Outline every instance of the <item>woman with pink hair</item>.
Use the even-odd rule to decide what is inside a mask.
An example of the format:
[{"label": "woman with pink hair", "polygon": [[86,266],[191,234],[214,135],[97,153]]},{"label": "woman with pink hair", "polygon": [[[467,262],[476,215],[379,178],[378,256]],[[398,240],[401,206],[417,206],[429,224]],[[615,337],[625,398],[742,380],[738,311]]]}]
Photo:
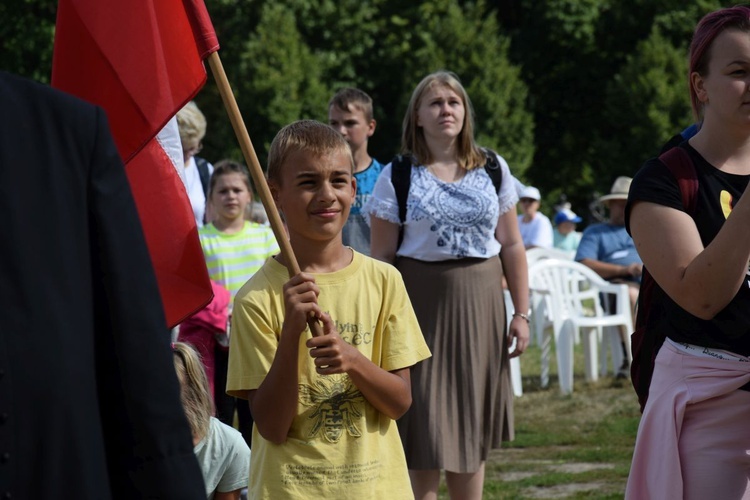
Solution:
[{"label": "woman with pink hair", "polygon": [[678,180],[662,159],[649,160],[632,181],[625,219],[645,267],[666,295],[642,308],[639,315],[659,310],[654,322],[648,321],[647,335],[666,337],[658,352],[638,435],[626,495],[626,499],[705,498],[737,499],[750,497],[750,277],[747,269],[750,256],[750,196],[747,192],[750,179],[750,8],[740,6],[718,10],[705,16],[697,25],[690,49],[689,87],[695,117],[701,126],[696,135],[678,146],[690,173],[686,178],[697,188],[683,203],[685,179]]}]

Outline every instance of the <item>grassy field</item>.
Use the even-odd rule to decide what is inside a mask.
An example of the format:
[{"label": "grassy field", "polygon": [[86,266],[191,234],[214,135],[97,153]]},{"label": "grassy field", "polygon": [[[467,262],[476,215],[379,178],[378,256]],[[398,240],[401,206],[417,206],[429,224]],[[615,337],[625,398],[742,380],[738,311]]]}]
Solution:
[{"label": "grassy field", "polygon": [[[549,388],[542,390],[539,383],[540,365],[540,352],[538,346],[531,346],[521,359],[524,395],[514,401],[516,438],[503,449],[493,451],[487,461],[484,499],[523,499],[546,498],[589,499],[618,499],[623,497],[640,415],[636,397],[629,380],[617,380],[610,375],[594,383],[587,383],[584,378],[581,346],[576,346],[574,393],[567,396],[561,396],[557,382],[556,365],[552,365]],[[443,483],[440,498],[449,498]]]}]

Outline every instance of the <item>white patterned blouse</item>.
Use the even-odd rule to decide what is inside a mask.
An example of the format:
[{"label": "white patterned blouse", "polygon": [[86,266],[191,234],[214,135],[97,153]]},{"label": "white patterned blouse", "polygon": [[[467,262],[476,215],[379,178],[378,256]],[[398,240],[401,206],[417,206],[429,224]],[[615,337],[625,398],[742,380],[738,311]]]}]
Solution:
[{"label": "white patterned blouse", "polygon": [[[395,255],[431,262],[465,258],[489,258],[499,254],[501,246],[494,236],[499,216],[513,209],[518,200],[515,184],[507,163],[502,157],[497,156],[502,172],[502,184],[497,194],[491,180],[484,168],[474,168],[457,182],[445,182],[437,178],[423,166],[412,167],[410,189],[407,201],[407,212],[404,228],[403,240]],[[383,168],[371,196],[364,209],[367,218],[374,217],[399,224],[398,207],[394,188],[391,182],[391,163]]]}]

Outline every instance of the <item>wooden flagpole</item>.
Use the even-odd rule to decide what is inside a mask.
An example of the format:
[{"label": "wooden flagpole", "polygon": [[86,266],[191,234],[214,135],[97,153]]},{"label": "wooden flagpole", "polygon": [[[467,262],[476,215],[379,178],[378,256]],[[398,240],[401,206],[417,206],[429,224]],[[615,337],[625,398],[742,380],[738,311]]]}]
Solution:
[{"label": "wooden flagpole", "polygon": [[[218,53],[214,51],[207,58],[231,123],[238,140],[250,173],[264,207],[268,215],[270,224],[281,250],[281,254],[286,262],[290,277],[300,273],[300,268],[291,246],[285,229],[275,204],[247,130],[229,83]],[[308,324],[314,336],[322,336],[323,332],[320,323],[314,319],[309,319]]]}]

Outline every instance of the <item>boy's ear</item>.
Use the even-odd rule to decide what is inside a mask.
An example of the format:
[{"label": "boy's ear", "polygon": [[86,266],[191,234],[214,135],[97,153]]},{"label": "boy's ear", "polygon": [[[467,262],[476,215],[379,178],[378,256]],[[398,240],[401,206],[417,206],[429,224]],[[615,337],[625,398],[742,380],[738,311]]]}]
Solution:
[{"label": "boy's ear", "polygon": [[372,136],[373,135],[376,128],[376,120],[372,119],[373,120],[370,120],[368,127],[367,136],[368,138]]},{"label": "boy's ear", "polygon": [[353,174],[352,176],[351,179],[352,180],[351,184],[352,188],[352,202],[356,196],[356,192],[357,182],[356,178]]},{"label": "boy's ear", "polygon": [[268,180],[268,186],[274,202],[278,209],[281,210],[280,202],[279,201],[279,191],[275,181]]}]

